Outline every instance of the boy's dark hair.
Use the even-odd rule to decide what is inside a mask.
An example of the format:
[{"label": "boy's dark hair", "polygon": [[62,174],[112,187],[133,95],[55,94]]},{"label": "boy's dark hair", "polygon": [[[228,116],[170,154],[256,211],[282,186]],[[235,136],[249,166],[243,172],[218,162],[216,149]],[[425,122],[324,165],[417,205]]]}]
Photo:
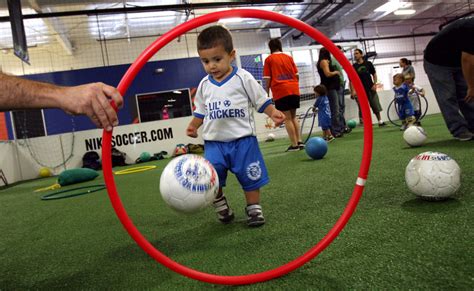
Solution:
[{"label": "boy's dark hair", "polygon": [[271,39],[268,43],[269,48],[271,52],[271,53],[278,52],[278,51],[282,52],[282,44],[279,38],[273,38],[275,39]]},{"label": "boy's dark hair", "polygon": [[353,51],[357,51],[362,55],[364,55],[363,51],[360,49],[357,48]]},{"label": "boy's dark hair", "polygon": [[222,45],[227,53],[231,53],[233,49],[233,42],[232,37],[230,33],[227,29],[222,26],[218,25],[214,25],[207,28],[201,31],[197,39],[197,47],[198,51],[201,50],[213,48]]},{"label": "boy's dark hair", "polygon": [[393,76],[393,79],[397,79],[398,78],[402,80],[402,83],[405,79],[403,75],[404,74],[398,73],[396,74]]},{"label": "boy's dark hair", "polygon": [[321,84],[314,87],[314,92],[318,93],[320,95],[318,96],[323,96],[327,95],[327,87],[326,89],[325,85]]}]

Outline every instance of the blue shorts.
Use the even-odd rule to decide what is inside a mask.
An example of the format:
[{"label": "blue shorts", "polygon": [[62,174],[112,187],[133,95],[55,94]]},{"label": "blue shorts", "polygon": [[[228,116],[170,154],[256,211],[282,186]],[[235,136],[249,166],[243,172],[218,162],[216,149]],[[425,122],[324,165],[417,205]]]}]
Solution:
[{"label": "blue shorts", "polygon": [[410,101],[408,100],[402,101],[398,101],[397,99],[398,109],[398,114],[401,120],[403,120],[410,116],[414,116],[414,112],[413,107]]},{"label": "blue shorts", "polygon": [[269,183],[269,179],[267,170],[255,136],[248,136],[229,142],[209,141],[205,141],[205,150],[204,154],[206,159],[209,160],[216,170],[219,178],[219,186],[223,188],[226,184],[227,172],[229,170],[235,174],[244,191],[251,191],[256,190]]}]

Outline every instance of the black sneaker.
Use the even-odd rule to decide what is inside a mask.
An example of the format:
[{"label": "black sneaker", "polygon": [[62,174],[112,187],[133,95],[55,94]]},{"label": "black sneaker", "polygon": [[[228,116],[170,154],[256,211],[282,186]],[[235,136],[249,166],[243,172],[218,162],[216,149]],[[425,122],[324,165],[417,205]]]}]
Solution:
[{"label": "black sneaker", "polygon": [[346,126],[343,130],[343,133],[347,134],[351,132],[353,130],[351,128],[347,127]]},{"label": "black sneaker", "polygon": [[324,140],[328,143],[333,141],[334,139],[335,141],[335,136],[334,138],[331,134],[330,136],[324,137]]},{"label": "black sneaker", "polygon": [[263,216],[262,207],[258,204],[251,204],[253,205],[248,205],[245,209],[245,210],[247,214],[247,225],[250,227],[257,227],[262,226],[265,222],[265,220]]},{"label": "black sneaker", "polygon": [[287,148],[286,152],[291,152],[298,151],[300,150],[300,146],[291,146],[291,145]]},{"label": "black sneaker", "polygon": [[305,144],[302,142],[298,142],[298,146],[300,149],[304,149],[305,148]]},{"label": "black sneaker", "polygon": [[387,125],[385,122],[380,123],[378,125],[379,127],[383,127]]},{"label": "black sneaker", "polygon": [[463,132],[453,137],[456,139],[460,141],[468,141],[472,139],[473,139],[473,134],[469,131],[465,131],[467,132]]},{"label": "black sneaker", "polygon": [[224,195],[220,196],[222,197],[217,198],[213,201],[213,205],[217,214],[218,218],[221,223],[226,224],[230,223],[234,218],[234,216],[233,212],[230,208],[226,199]]}]

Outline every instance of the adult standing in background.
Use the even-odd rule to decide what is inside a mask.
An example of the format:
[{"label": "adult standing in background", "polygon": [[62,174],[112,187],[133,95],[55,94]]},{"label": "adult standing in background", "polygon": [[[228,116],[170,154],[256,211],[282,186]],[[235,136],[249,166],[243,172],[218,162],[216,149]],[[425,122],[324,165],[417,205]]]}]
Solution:
[{"label": "adult standing in background", "polygon": [[300,133],[300,126],[296,116],[296,109],[300,107],[299,77],[297,68],[292,57],[282,52],[282,45],[280,39],[272,39],[267,43],[272,54],[265,59],[263,77],[266,82],[266,90],[268,94],[271,89],[274,102],[276,108],[284,113],[285,117],[285,127],[291,143],[286,151],[298,151],[304,147]]},{"label": "adult standing in background", "polygon": [[415,78],[415,71],[412,65],[412,62],[406,58],[401,58],[399,62],[399,64],[402,69],[402,74],[405,80],[410,79],[412,79],[413,82]]},{"label": "adult standing in background", "polygon": [[[379,127],[382,127],[386,125],[382,120],[380,112],[382,111],[378,95],[376,91],[377,76],[376,71],[373,65],[370,61],[365,60],[362,50],[358,49],[354,49],[354,56],[355,62],[353,65],[354,69],[356,70],[365,90],[372,112],[376,115],[378,122]],[[353,86],[351,82],[350,86],[351,94],[351,98],[356,100],[359,108],[359,116],[360,122],[362,125],[362,116],[359,101]]]},{"label": "adult standing in background", "polygon": [[[349,133],[353,130],[348,127],[347,126],[345,118],[345,103],[344,94],[346,81],[343,73],[343,69],[341,65],[339,63],[334,57],[335,56],[331,56],[331,62],[333,63],[335,70],[340,72],[339,77],[340,83],[340,87],[337,91],[338,95],[339,117],[339,123],[343,128],[343,133]],[[343,52],[343,50],[341,46],[337,45],[337,48]]]},{"label": "adult standing in background", "polygon": [[474,17],[470,16],[455,21],[449,24],[430,40],[424,52],[424,68],[429,80],[445,122],[449,130],[453,137],[461,141],[471,140],[473,138],[474,126]]},{"label": "adult standing in background", "polygon": [[319,50],[319,58],[317,64],[317,69],[321,79],[321,84],[325,86],[327,90],[327,96],[328,96],[331,114],[331,131],[333,136],[337,138],[343,136],[343,130],[344,126],[340,122],[341,118],[340,117],[339,102],[338,91],[340,87],[340,77],[341,73],[336,70],[332,62],[330,52],[324,47]]},{"label": "adult standing in background", "polygon": [[96,126],[111,131],[113,126],[117,126],[119,121],[116,112],[109,103],[112,99],[119,108],[122,108],[123,99],[118,90],[111,86],[99,82],[70,87],[64,86],[57,86],[52,84],[28,80],[0,73],[0,111],[6,110],[25,109],[59,108],[70,114],[77,115],[87,115]]}]

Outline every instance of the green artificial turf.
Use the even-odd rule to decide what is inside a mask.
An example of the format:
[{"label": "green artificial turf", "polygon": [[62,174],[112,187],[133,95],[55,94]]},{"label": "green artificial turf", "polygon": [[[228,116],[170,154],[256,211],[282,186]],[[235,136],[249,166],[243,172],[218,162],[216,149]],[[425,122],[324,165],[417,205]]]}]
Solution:
[{"label": "green artificial turf", "polygon": [[[397,127],[375,128],[372,164],[365,190],[356,212],[338,238],[316,258],[299,269],[281,278],[258,284],[238,287],[244,290],[306,290],[315,289],[332,290],[472,290],[474,286],[474,178],[474,142],[459,142],[451,138],[440,115],[432,115],[422,121],[430,140],[421,148],[409,148],[405,144]],[[344,209],[352,193],[360,164],[364,132],[360,126],[350,134],[329,144],[329,151],[323,160],[309,160],[304,151],[284,153],[289,141],[283,139],[261,144],[271,181],[262,191],[262,203],[267,224],[260,228],[250,229],[245,225],[244,197],[236,179],[230,174],[225,192],[236,215],[236,221],[229,225],[220,225],[211,209],[192,215],[177,214],[165,205],[159,194],[160,172],[169,160],[150,162],[145,165],[158,165],[157,169],[135,174],[114,176],[124,206],[137,227],[157,249],[178,262],[200,271],[225,275],[240,275],[273,269],[296,258],[314,246],[332,227]],[[95,289],[128,290],[146,289],[171,290],[228,289],[228,287],[203,283],[183,277],[162,266],[142,251],[128,235],[115,215],[105,190],[67,199],[43,201],[39,197],[51,192],[33,193],[35,189],[53,184],[56,178],[46,178],[18,184],[0,191],[0,290],[25,289]],[[422,151],[438,151],[446,153],[456,160],[462,170],[462,185],[456,198],[441,202],[428,202],[417,199],[404,185],[404,170],[411,158]],[[97,180],[65,187],[64,189],[102,183],[102,175]]]}]

